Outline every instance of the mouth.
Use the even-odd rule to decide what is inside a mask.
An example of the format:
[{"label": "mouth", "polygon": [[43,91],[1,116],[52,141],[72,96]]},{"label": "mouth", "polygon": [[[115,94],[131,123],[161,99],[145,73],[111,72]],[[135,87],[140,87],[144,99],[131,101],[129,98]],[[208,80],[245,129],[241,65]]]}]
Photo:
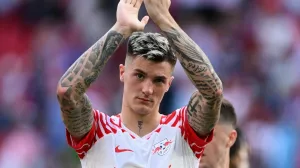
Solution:
[{"label": "mouth", "polygon": [[140,97],[136,98],[144,102],[153,102],[149,99],[145,98],[138,98]]}]

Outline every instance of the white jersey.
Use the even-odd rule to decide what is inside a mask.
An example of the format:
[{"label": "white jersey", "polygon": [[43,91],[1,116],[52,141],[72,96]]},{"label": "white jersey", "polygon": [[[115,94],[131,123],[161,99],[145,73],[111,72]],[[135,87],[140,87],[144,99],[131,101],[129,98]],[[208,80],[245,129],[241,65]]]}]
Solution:
[{"label": "white jersey", "polygon": [[199,162],[204,150],[205,145],[211,141],[213,136],[213,131],[205,138],[199,138],[190,126],[186,118],[186,107],[183,107],[166,116],[162,116],[158,127],[150,133],[142,137],[138,136],[123,125],[119,115],[110,117],[104,113],[94,110],[94,122],[92,128],[86,137],[79,142],[74,141],[67,130],[67,140],[69,145],[76,150],[81,162],[82,168],[198,168]]}]

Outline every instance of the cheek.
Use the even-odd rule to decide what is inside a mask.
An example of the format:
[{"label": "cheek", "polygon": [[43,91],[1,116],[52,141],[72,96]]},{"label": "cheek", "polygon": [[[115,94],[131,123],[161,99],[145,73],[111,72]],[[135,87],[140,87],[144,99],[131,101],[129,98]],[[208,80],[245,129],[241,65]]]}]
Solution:
[{"label": "cheek", "polygon": [[154,88],[156,89],[154,90],[155,94],[158,98],[162,99],[165,93],[165,87],[159,86]]},{"label": "cheek", "polygon": [[215,140],[212,141],[206,146],[205,151],[208,155],[208,151],[210,153],[215,153],[216,152],[217,144]]},{"label": "cheek", "polygon": [[136,80],[130,77],[125,80],[124,81],[124,87],[128,90],[132,90],[130,91],[134,90],[138,90],[140,85],[140,83]]},{"label": "cheek", "polygon": [[226,146],[228,145],[226,145],[228,140],[226,139],[228,138],[222,137],[224,138],[219,138],[218,141],[218,146],[217,144],[218,150],[217,148],[218,151],[223,153],[227,148]]},{"label": "cheek", "polygon": [[216,143],[220,145],[218,146],[221,146],[227,143],[224,141],[226,141],[223,137],[222,138],[220,134],[218,138],[216,138]]},{"label": "cheek", "polygon": [[224,147],[225,149],[225,145],[223,144],[225,144],[221,138],[219,137],[213,137],[215,138],[212,142],[212,148],[214,152],[219,153],[223,150]]}]

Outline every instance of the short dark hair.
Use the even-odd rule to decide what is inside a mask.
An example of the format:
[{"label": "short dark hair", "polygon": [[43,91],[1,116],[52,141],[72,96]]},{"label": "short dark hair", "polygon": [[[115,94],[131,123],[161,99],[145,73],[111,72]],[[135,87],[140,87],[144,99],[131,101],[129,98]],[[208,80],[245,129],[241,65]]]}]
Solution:
[{"label": "short dark hair", "polygon": [[169,62],[172,66],[173,67],[175,66],[177,59],[167,39],[162,35],[158,33],[153,33],[147,32],[149,33],[139,32],[134,32],[129,38],[127,46],[127,56],[132,57],[141,56],[148,60],[150,60],[156,62],[161,62],[165,61]]},{"label": "short dark hair", "polygon": [[219,123],[222,123],[231,124],[235,130],[237,124],[237,120],[235,110],[233,106],[227,99],[223,98],[222,101],[220,113]]}]

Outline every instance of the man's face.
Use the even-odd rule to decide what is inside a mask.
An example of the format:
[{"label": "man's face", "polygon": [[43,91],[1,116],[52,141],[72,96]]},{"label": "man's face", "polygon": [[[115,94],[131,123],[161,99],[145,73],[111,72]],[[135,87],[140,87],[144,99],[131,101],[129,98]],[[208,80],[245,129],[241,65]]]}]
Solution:
[{"label": "man's face", "polygon": [[212,141],[206,146],[205,150],[200,162],[199,168],[215,168],[219,166],[226,158],[228,153],[229,156],[229,150],[231,146],[232,142],[231,143],[232,139],[231,135],[233,130],[231,126],[227,124],[217,124],[214,131],[214,137]]},{"label": "man's face", "polygon": [[172,67],[170,63],[166,62],[161,62],[157,63],[146,59],[142,57],[136,57],[126,63],[126,66],[120,64],[120,79],[124,84],[124,101],[125,105],[133,111],[140,114],[148,114],[154,111],[158,111],[159,106],[162,99],[165,93],[169,88],[173,78],[171,75],[172,73]]}]

